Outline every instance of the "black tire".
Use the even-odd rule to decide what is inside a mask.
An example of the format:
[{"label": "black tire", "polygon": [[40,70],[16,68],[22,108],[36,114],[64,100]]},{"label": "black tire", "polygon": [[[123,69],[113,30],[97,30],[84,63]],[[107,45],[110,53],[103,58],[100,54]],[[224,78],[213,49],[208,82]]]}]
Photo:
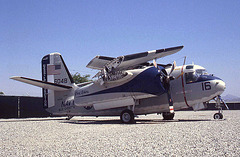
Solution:
[{"label": "black tire", "polygon": [[163,120],[173,120],[175,113],[165,112],[163,114],[162,112]]},{"label": "black tire", "polygon": [[215,119],[223,119],[223,114],[221,113],[215,113],[213,117]]},{"label": "black tire", "polygon": [[122,111],[120,117],[122,123],[131,124],[135,122],[134,119],[134,114],[131,110],[125,109],[127,110]]}]

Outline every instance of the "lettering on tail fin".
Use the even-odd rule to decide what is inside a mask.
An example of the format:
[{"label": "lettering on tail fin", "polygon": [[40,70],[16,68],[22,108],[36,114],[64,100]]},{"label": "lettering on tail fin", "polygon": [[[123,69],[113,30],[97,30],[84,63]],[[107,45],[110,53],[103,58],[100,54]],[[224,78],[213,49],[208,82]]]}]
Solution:
[{"label": "lettering on tail fin", "polygon": [[[47,55],[43,57],[42,62],[42,81],[46,82],[48,81],[47,78],[47,66],[50,62],[50,55]],[[48,89],[44,89],[43,87],[42,91],[43,101],[43,108],[48,108]]]}]

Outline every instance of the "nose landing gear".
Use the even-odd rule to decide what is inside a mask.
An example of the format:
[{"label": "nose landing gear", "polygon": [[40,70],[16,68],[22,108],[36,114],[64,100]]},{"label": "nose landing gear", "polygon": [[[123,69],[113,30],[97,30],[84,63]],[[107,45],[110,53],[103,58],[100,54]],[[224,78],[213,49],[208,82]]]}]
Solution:
[{"label": "nose landing gear", "polygon": [[213,117],[215,119],[222,119],[223,118],[223,114],[219,112],[220,113],[215,113]]},{"label": "nose landing gear", "polygon": [[213,117],[215,119],[223,119],[223,112],[222,108],[223,104],[222,106],[221,101],[228,110],[229,110],[228,106],[227,105],[223,100],[219,94],[218,96],[213,99],[213,101],[214,99],[216,103],[215,107],[218,109],[218,113],[215,113]]}]

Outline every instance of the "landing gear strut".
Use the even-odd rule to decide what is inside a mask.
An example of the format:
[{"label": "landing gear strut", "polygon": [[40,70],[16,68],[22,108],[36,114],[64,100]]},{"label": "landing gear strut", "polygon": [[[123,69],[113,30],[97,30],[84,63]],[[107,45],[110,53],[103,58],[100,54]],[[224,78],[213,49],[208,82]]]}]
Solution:
[{"label": "landing gear strut", "polygon": [[215,113],[213,117],[215,119],[223,119],[223,112],[222,108],[223,104],[222,106],[221,101],[228,110],[229,110],[228,106],[227,105],[223,100],[219,94],[218,96],[213,99],[213,101],[214,99],[216,103],[215,107],[218,109],[218,113]]}]

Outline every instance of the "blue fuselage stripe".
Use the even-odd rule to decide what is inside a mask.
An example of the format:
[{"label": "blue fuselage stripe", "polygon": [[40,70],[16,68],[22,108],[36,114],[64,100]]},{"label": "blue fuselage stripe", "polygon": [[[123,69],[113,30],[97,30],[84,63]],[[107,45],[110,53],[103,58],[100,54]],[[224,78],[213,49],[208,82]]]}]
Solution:
[{"label": "blue fuselage stripe", "polygon": [[130,81],[122,85],[115,87],[107,89],[93,93],[85,95],[82,97],[96,95],[100,94],[115,93],[119,93],[136,92],[150,94],[156,95],[160,95],[166,92],[161,82],[160,77],[158,71],[155,67],[152,67],[145,70],[139,74],[134,78]]}]

